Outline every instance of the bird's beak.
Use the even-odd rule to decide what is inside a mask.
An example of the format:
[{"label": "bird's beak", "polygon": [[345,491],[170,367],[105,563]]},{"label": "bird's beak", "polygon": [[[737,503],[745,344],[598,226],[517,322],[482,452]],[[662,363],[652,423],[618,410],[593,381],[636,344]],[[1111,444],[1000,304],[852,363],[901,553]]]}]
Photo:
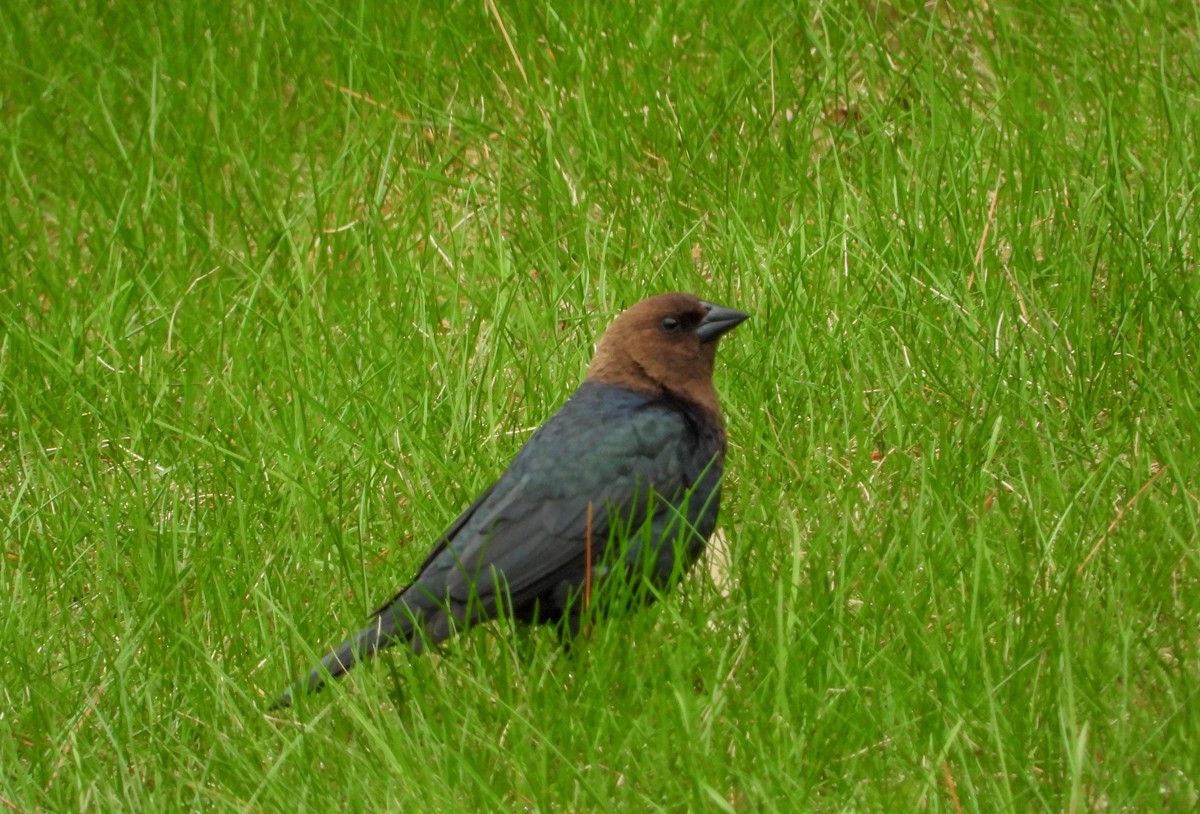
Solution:
[{"label": "bird's beak", "polygon": [[703,306],[708,309],[708,313],[701,320],[695,331],[702,343],[714,341],[747,319],[750,315],[741,311],[710,303],[702,302]]}]

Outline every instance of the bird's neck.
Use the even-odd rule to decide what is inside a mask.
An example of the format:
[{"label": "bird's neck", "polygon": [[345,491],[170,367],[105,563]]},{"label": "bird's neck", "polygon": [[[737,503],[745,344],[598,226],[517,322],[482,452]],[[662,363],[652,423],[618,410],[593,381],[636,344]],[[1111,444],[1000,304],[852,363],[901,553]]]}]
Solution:
[{"label": "bird's neck", "polygon": [[586,381],[617,387],[653,398],[668,398],[686,402],[701,410],[716,426],[723,426],[722,416],[716,391],[710,375],[685,378],[655,375],[654,371],[632,359],[614,359],[610,356],[597,357],[588,370]]}]

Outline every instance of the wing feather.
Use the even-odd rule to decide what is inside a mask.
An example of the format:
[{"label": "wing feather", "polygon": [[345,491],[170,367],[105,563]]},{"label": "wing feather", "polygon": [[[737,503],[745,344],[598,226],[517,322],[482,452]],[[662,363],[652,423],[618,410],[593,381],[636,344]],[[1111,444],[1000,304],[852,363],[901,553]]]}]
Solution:
[{"label": "wing feather", "polygon": [[671,497],[687,486],[685,461],[672,452],[685,429],[683,419],[667,410],[639,414],[635,431],[621,428],[621,423],[599,443],[548,424],[543,438],[533,439],[496,485],[491,496],[461,529],[453,544],[459,565],[447,578],[447,593],[455,601],[487,600],[495,594],[499,575],[514,605],[538,596],[562,574],[582,565],[588,532],[588,503],[591,507],[591,535],[595,552],[608,541],[613,511],[620,516],[620,522],[638,525],[644,520],[648,491]]}]

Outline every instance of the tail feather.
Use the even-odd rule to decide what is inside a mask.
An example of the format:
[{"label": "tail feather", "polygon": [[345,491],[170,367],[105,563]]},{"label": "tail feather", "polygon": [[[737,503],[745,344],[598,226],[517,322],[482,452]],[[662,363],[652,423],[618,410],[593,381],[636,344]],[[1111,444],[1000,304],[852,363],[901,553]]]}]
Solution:
[{"label": "tail feather", "polygon": [[269,711],[289,707],[297,696],[315,693],[321,690],[330,679],[340,678],[356,664],[372,657],[380,650],[399,643],[407,644],[416,654],[423,649],[420,635],[415,637],[413,617],[402,603],[396,603],[381,610],[369,626],[360,630],[324,657],[318,665],[311,670],[307,677],[296,681],[271,704]]}]

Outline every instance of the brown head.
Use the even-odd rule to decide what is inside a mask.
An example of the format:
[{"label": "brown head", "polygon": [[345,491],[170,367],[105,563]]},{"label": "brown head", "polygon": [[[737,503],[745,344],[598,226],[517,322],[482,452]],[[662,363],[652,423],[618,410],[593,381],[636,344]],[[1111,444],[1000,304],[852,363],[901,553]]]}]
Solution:
[{"label": "brown head", "polygon": [[750,317],[746,313],[705,302],[689,293],[669,293],[656,296],[638,303],[621,314],[603,334],[586,378],[646,393],[668,393],[699,405],[719,419],[720,411],[712,380],[717,342],[719,337]]}]

